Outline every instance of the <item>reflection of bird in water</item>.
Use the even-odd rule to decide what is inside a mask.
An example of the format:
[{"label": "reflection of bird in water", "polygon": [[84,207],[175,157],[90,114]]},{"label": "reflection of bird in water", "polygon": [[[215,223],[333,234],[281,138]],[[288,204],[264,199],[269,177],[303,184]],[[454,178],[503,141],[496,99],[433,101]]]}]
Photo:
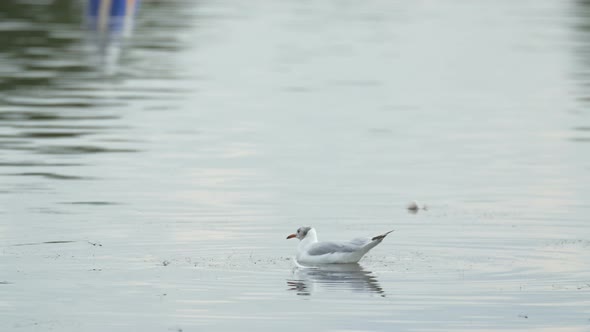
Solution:
[{"label": "reflection of bird in water", "polygon": [[357,263],[351,264],[330,264],[306,267],[299,266],[293,270],[293,279],[286,280],[289,290],[297,292],[297,295],[307,296],[321,288],[337,290],[342,290],[346,289],[354,292],[379,294],[384,298],[385,294],[376,277]]}]

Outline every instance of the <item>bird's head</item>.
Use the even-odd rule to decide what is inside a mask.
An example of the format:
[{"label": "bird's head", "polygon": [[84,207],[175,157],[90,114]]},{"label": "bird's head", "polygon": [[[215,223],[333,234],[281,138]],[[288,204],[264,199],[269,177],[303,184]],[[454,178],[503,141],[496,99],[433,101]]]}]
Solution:
[{"label": "bird's head", "polygon": [[311,229],[312,231],[312,228],[310,227],[303,226],[299,228],[296,233],[292,234],[291,234],[286,238],[289,239],[294,238],[298,238],[299,240],[303,240],[308,234]]}]

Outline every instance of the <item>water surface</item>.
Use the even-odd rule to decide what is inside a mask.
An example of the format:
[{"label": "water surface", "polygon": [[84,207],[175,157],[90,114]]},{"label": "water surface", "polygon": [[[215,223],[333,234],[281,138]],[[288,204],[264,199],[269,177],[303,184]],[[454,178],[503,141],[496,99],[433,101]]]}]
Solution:
[{"label": "water surface", "polygon": [[[14,1],[0,3],[0,308],[2,331],[174,331],[295,330],[311,328],[324,331],[585,331],[590,328],[590,200],[590,129],[589,96],[590,8],[586,1],[569,1],[468,3],[457,1],[288,2],[284,1],[144,1],[131,36],[105,38],[85,29],[79,2],[61,0],[52,2]],[[284,239],[301,225],[313,225],[322,239],[343,240],[358,236],[372,236],[397,229],[357,265],[300,269],[291,260],[297,244]],[[404,207],[414,199],[429,207],[412,215]]]}]

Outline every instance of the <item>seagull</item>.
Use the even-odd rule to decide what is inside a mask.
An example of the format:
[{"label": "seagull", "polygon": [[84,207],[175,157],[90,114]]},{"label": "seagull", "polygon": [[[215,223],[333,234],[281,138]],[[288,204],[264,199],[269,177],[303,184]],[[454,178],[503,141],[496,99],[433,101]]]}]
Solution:
[{"label": "seagull", "polygon": [[300,240],[298,247],[296,259],[298,262],[316,264],[351,263],[356,263],[369,251],[383,241],[386,236],[394,230],[371,238],[356,238],[352,240],[344,242],[318,242],[316,230],[311,227],[300,227],[295,234],[288,235],[286,239],[297,238]]}]

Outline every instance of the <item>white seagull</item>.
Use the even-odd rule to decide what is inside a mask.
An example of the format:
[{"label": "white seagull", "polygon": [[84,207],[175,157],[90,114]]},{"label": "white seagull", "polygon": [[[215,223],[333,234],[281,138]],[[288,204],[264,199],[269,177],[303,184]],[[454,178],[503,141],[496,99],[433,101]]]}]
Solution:
[{"label": "white seagull", "polygon": [[344,242],[318,242],[317,235],[315,229],[311,227],[300,227],[295,234],[288,235],[286,239],[297,238],[300,240],[296,258],[298,262],[316,264],[347,263],[356,263],[369,251],[383,241],[386,236],[394,230],[388,232],[371,238],[358,238]]}]

